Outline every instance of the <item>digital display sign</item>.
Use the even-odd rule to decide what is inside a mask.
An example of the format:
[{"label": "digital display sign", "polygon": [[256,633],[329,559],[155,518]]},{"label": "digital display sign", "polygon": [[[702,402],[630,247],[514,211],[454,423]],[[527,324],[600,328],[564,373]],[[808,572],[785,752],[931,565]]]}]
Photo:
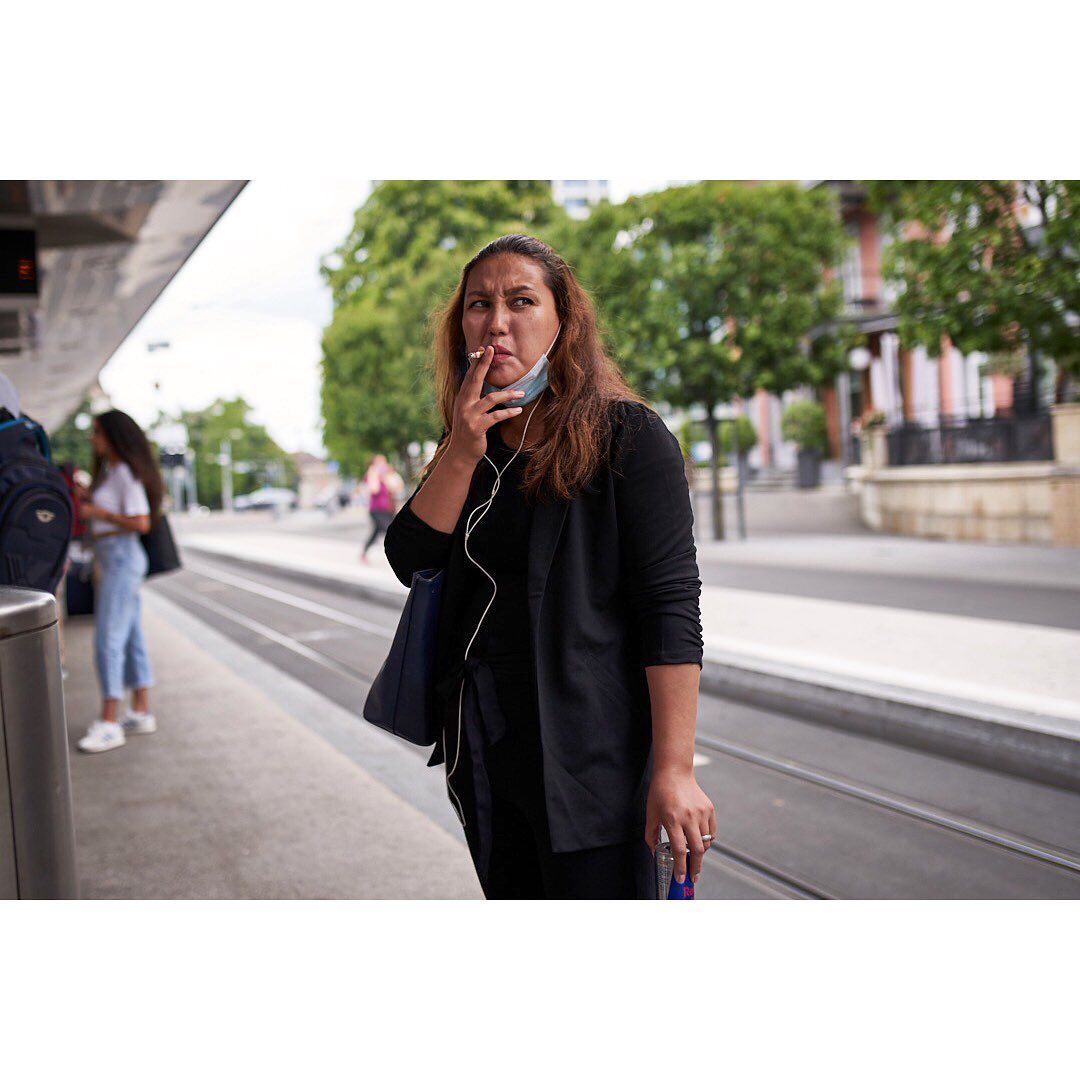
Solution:
[{"label": "digital display sign", "polygon": [[35,232],[31,229],[0,229],[0,296],[10,296],[33,297],[38,295],[38,264]]}]

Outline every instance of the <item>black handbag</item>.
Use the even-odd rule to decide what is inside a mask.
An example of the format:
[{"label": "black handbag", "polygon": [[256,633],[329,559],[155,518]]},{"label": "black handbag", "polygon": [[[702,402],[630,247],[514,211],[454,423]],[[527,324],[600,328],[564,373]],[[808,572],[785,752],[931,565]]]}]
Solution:
[{"label": "black handbag", "polygon": [[363,716],[369,722],[414,744],[427,747],[436,742],[439,736],[440,718],[435,683],[436,642],[444,576],[442,570],[427,570],[414,573],[411,587],[388,655],[372,684],[363,708]]},{"label": "black handbag", "polygon": [[182,564],[172,531],[166,516],[162,514],[152,526],[149,532],[139,537],[146,552],[148,561],[147,577],[181,568]]}]

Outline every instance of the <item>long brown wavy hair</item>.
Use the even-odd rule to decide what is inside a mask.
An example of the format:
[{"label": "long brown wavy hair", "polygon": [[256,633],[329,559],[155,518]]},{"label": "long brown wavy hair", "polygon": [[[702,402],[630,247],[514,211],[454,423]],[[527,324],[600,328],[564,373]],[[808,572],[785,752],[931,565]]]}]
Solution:
[{"label": "long brown wavy hair", "polygon": [[434,314],[434,366],[437,403],[446,432],[421,477],[425,480],[441,459],[451,440],[454,403],[467,369],[466,342],[462,326],[466,285],[470,272],[485,259],[506,253],[534,259],[543,269],[545,281],[554,296],[561,327],[558,339],[549,356],[548,387],[536,407],[545,409],[545,430],[542,439],[531,449],[521,485],[530,500],[546,494],[568,501],[584,488],[609,454],[613,401],[643,401],[627,385],[619,368],[606,352],[599,333],[594,305],[563,258],[544,242],[531,236],[509,233],[487,244],[463,267],[457,287],[445,305]]},{"label": "long brown wavy hair", "polygon": [[[164,492],[164,483],[149,440],[137,422],[127,414],[119,410],[113,409],[97,415],[93,418],[110,445],[123,462],[127,464],[135,478],[144,485],[151,511],[151,521],[159,519]],[[92,490],[96,488],[104,478],[106,460],[95,454]]]}]

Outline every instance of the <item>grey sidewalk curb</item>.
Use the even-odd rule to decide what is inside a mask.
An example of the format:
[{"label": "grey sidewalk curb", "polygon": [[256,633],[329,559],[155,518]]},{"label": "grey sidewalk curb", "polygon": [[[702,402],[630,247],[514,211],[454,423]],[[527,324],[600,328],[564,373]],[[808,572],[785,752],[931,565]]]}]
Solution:
[{"label": "grey sidewalk curb", "polygon": [[712,651],[706,654],[701,683],[705,692],[760,708],[781,710],[815,723],[877,738],[1060,787],[1080,791],[1080,726],[1067,720],[791,666]]},{"label": "grey sidewalk curb", "polygon": [[[710,649],[706,653],[700,683],[705,692],[755,707],[781,710],[815,723],[881,739],[1067,789],[1080,791],[1080,723],[1063,719],[773,662]],[[334,587],[335,591],[401,610],[406,592],[340,579],[263,560],[221,553],[189,544],[193,551],[239,566],[257,566],[298,582]]]}]

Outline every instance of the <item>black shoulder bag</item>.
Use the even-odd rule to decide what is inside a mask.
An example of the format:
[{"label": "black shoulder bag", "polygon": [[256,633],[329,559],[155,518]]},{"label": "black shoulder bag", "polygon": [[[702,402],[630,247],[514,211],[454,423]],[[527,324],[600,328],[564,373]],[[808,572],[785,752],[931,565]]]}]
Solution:
[{"label": "black shoulder bag", "polygon": [[182,564],[174,537],[166,515],[162,513],[152,525],[149,532],[139,537],[146,552],[148,561],[147,577],[181,568]]},{"label": "black shoulder bag", "polygon": [[389,653],[371,687],[363,708],[363,717],[378,727],[420,746],[430,746],[438,740],[440,721],[435,683],[436,642],[444,576],[443,570],[425,570],[414,573],[411,586]]}]

